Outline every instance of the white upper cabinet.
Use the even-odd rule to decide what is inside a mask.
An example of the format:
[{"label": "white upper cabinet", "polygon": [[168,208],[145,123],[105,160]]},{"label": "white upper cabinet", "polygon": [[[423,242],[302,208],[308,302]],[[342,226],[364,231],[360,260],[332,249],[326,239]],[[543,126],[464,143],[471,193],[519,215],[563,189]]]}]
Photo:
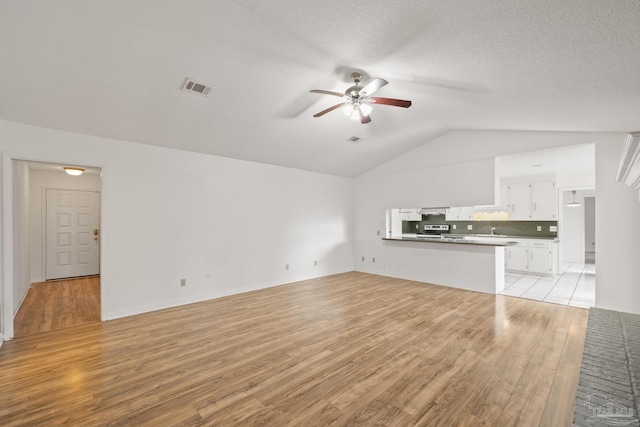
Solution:
[{"label": "white upper cabinet", "polygon": [[531,219],[548,220],[557,220],[557,195],[555,183],[554,181],[537,181],[531,183],[531,188],[532,210]]},{"label": "white upper cabinet", "polygon": [[412,208],[410,209],[400,209],[398,210],[398,214],[401,220],[408,221],[418,221],[422,220],[422,216],[419,212],[419,208]]},{"label": "white upper cabinet", "polygon": [[[508,199],[507,211],[509,214],[509,220],[557,220],[557,193],[554,180],[546,180],[544,181],[535,181],[511,183],[507,185]],[[504,184],[501,187],[501,201],[503,198]]]},{"label": "white upper cabinet", "polygon": [[510,195],[509,186],[506,184],[500,184],[500,190],[499,197],[498,210],[504,212],[510,212]]},{"label": "white upper cabinet", "polygon": [[469,221],[473,220],[474,211],[473,207],[452,207],[445,210],[445,221]]},{"label": "white upper cabinet", "polygon": [[532,206],[531,199],[531,192],[530,183],[515,183],[509,184],[509,220],[527,220],[531,219],[531,210]]}]

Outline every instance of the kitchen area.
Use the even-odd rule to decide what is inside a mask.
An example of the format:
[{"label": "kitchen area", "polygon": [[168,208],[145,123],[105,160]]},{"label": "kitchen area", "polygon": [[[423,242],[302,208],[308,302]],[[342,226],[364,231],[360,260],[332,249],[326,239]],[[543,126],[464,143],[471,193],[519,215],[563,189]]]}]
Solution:
[{"label": "kitchen area", "polygon": [[[495,205],[483,206],[391,208],[386,211],[386,232],[383,239],[392,259],[397,258],[391,265],[396,266],[394,274],[432,283],[444,284],[443,279],[448,278],[450,286],[484,292],[501,294],[581,307],[589,307],[595,305],[595,239],[593,222],[595,190],[589,180],[589,174],[583,173],[585,156],[589,156],[589,147],[573,147],[573,156],[581,161],[572,163],[556,153],[529,154],[529,158],[500,159]],[[456,269],[457,280],[450,280],[450,271]],[[482,258],[469,252],[486,252]],[[403,257],[411,258],[411,262],[404,262]],[[428,257],[435,257],[435,262],[429,262]],[[402,246],[402,254],[397,250]],[[445,253],[436,255],[439,250]]]}]

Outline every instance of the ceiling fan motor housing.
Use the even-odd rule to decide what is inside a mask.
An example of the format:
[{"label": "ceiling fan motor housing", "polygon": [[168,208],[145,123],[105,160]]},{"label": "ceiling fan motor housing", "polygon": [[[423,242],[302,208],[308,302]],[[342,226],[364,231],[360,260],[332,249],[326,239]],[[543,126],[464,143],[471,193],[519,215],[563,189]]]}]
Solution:
[{"label": "ceiling fan motor housing", "polygon": [[356,84],[356,85],[353,86],[348,88],[345,92],[345,95],[351,98],[355,99],[360,97],[359,94],[361,87]]},{"label": "ceiling fan motor housing", "polygon": [[359,91],[363,88],[359,86],[359,83],[362,77],[361,73],[353,72],[351,76],[354,81],[355,85],[350,87],[345,91],[345,95],[352,98],[355,98],[359,97]]}]

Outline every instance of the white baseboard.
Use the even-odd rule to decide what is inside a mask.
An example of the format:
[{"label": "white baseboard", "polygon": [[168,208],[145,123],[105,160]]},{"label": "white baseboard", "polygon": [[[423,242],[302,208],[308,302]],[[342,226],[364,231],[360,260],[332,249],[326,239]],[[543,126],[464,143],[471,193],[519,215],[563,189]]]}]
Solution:
[{"label": "white baseboard", "polygon": [[24,301],[25,300],[28,293],[31,288],[31,287],[34,282],[30,282],[27,288],[26,287],[26,291],[22,296],[19,303],[14,311],[13,316],[15,318]]},{"label": "white baseboard", "polygon": [[267,282],[249,286],[232,288],[227,289],[221,292],[220,291],[194,295],[182,298],[159,302],[143,306],[139,306],[108,312],[105,320],[110,320],[155,311],[219,298],[231,295],[233,295],[294,283],[315,278],[352,271],[348,270],[333,272],[326,272],[313,275],[305,274],[297,275],[293,275],[284,282],[280,281]]},{"label": "white baseboard", "polygon": [[360,268],[356,268],[355,271],[372,274],[385,276],[387,275],[384,269],[378,269]]}]

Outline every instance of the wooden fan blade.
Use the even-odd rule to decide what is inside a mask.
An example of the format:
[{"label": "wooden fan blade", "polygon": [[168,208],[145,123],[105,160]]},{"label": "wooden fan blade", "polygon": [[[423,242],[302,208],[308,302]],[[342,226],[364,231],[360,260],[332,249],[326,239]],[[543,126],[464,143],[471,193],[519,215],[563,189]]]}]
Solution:
[{"label": "wooden fan blade", "polygon": [[386,98],[372,97],[368,99],[375,101],[374,102],[377,104],[379,104],[395,106],[406,108],[410,107],[412,105],[412,101],[405,100]]},{"label": "wooden fan blade", "polygon": [[318,93],[323,94],[332,95],[340,97],[344,97],[345,96],[343,93],[339,93],[330,91],[322,90],[312,90],[309,92],[314,93]]},{"label": "wooden fan blade", "polygon": [[366,117],[362,112],[362,110],[359,110],[360,114],[361,122],[361,124],[366,124],[371,122],[371,120],[370,116],[366,115]]},{"label": "wooden fan blade", "polygon": [[365,86],[358,92],[360,97],[364,97],[369,96],[382,87],[388,84],[389,83],[385,80],[379,78],[375,78]]},{"label": "wooden fan blade", "polygon": [[339,103],[320,112],[314,115],[313,117],[319,117],[338,108],[339,108],[346,104],[347,103]]}]

